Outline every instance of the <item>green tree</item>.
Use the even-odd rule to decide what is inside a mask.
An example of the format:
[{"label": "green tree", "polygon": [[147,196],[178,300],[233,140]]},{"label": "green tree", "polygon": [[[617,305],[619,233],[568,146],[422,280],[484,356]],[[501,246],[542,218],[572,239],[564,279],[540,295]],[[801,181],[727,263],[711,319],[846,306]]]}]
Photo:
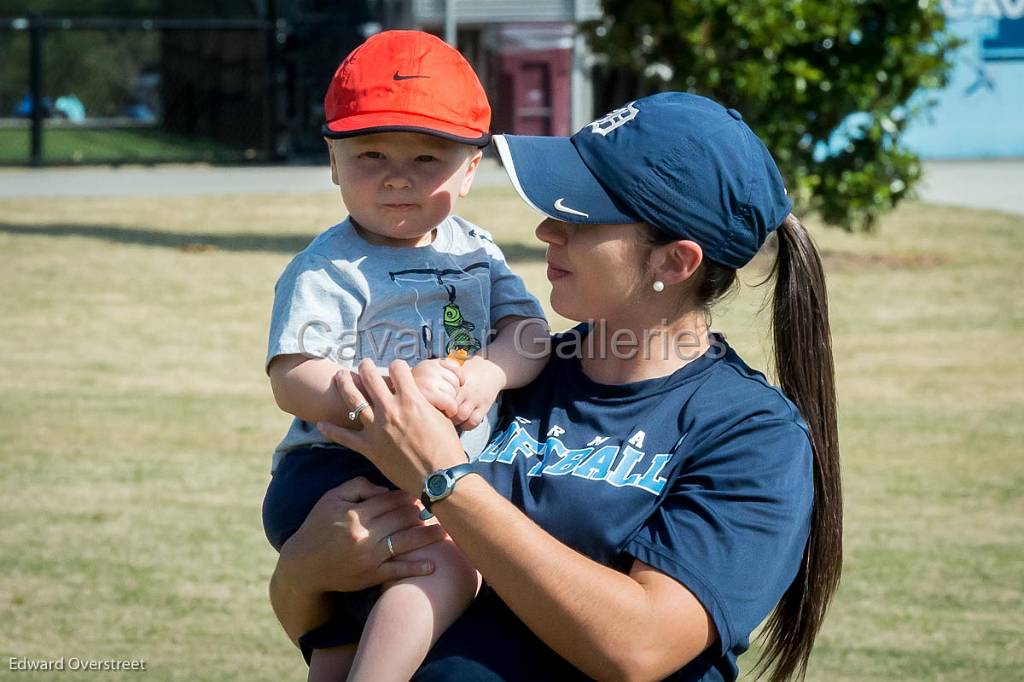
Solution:
[{"label": "green tree", "polygon": [[923,92],[947,84],[953,50],[960,43],[946,31],[945,18],[938,0],[756,0],[603,0],[605,18],[589,27],[592,46],[609,74],[635,74],[630,86],[636,95],[671,89],[698,92],[738,109],[775,155],[800,211],[817,210],[826,221],[851,229],[869,229],[880,214],[904,199],[920,176],[919,159],[899,142],[908,122],[934,103]]}]

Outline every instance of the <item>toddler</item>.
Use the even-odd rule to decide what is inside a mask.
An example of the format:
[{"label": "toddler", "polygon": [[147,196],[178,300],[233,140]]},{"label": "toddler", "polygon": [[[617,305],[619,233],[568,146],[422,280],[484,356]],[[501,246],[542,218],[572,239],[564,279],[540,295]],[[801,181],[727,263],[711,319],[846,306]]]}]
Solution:
[{"label": "toddler", "polygon": [[[363,456],[325,441],[313,425],[321,420],[358,428],[358,413],[347,414],[330,382],[340,367],[354,369],[366,357],[383,369],[396,357],[408,361],[422,393],[461,428],[463,445],[471,459],[485,446],[496,418],[496,401],[501,390],[526,385],[540,372],[546,358],[518,353],[519,343],[548,338],[541,306],[506,265],[503,255],[486,231],[452,214],[457,198],[467,195],[485,146],[489,143],[490,108],[476,74],[458,52],[434,36],[416,31],[389,31],[373,36],[341,62],[325,97],[326,135],[333,182],[339,186],[349,217],[319,235],[289,263],[276,285],[266,366],[277,404],[296,418],[276,452],[263,512],[266,536],[279,551],[324,492],[357,475],[394,488]],[[465,610],[479,587],[479,576],[450,540],[403,555],[403,559],[431,559],[436,567],[432,575],[401,580],[378,589],[340,595],[331,620],[301,640],[311,668],[339,679],[406,680],[413,675],[434,641]],[[397,556],[391,535],[381,540],[387,555]]]}]

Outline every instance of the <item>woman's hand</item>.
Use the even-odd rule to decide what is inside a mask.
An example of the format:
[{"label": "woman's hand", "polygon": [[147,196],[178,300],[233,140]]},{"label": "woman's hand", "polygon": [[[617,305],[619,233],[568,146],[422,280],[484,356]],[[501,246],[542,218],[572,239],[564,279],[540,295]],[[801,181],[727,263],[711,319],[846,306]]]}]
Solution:
[{"label": "woman's hand", "polygon": [[374,463],[384,475],[405,491],[416,496],[420,495],[425,477],[434,470],[465,462],[466,458],[452,422],[426,400],[416,384],[408,364],[400,360],[393,361],[388,368],[393,389],[388,386],[371,361],[363,359],[358,368],[363,392],[354,383],[351,372],[344,368],[335,375],[334,385],[347,409],[352,410],[365,400],[370,405],[360,413],[363,431],[355,431],[320,421],[317,426],[326,438],[360,452]]},{"label": "woman's hand", "polygon": [[[298,592],[354,591],[400,578],[429,574],[434,570],[430,562],[402,560],[401,555],[443,539],[446,535],[438,524],[424,525],[419,519],[419,507],[404,492],[385,489],[359,477],[326,492],[313,508],[300,528],[283,546],[276,573],[282,587]],[[391,536],[395,557],[388,552],[386,538]]]},{"label": "woman's hand", "polygon": [[[360,476],[326,492],[311,511],[300,528],[283,546],[270,584],[270,597],[275,614],[294,644],[303,633],[322,625],[330,616],[333,609],[330,592],[357,590],[397,579],[430,574],[435,569],[430,561],[406,561],[401,555],[444,539],[445,533],[438,524],[424,525],[419,519],[419,509],[406,494],[374,485]],[[393,558],[387,547],[387,536],[392,537]]]}]

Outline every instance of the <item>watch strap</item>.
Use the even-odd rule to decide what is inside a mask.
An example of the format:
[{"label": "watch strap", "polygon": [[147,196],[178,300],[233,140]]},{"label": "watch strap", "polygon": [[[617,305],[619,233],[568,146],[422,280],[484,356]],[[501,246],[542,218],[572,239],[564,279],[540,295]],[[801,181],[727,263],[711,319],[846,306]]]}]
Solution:
[{"label": "watch strap", "polygon": [[[420,514],[422,519],[430,519],[433,515],[430,510],[433,503],[443,500],[451,494],[458,480],[471,473],[475,473],[475,470],[471,462],[465,462],[443,469],[436,470],[427,476],[424,483],[424,487],[420,499],[424,507],[424,512]],[[437,474],[443,474],[448,480],[447,488],[441,496],[432,497],[428,493],[428,481]]]}]

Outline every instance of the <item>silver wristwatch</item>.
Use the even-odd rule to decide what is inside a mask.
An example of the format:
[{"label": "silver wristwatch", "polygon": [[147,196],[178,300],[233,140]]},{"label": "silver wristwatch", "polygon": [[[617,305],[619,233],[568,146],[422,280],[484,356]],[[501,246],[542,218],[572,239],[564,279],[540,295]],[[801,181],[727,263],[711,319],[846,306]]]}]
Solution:
[{"label": "silver wristwatch", "polygon": [[424,507],[424,511],[420,514],[422,519],[428,519],[433,516],[430,510],[433,503],[443,500],[451,494],[457,481],[467,475],[475,472],[471,463],[465,462],[447,468],[435,470],[425,478],[423,489],[420,499]]}]

